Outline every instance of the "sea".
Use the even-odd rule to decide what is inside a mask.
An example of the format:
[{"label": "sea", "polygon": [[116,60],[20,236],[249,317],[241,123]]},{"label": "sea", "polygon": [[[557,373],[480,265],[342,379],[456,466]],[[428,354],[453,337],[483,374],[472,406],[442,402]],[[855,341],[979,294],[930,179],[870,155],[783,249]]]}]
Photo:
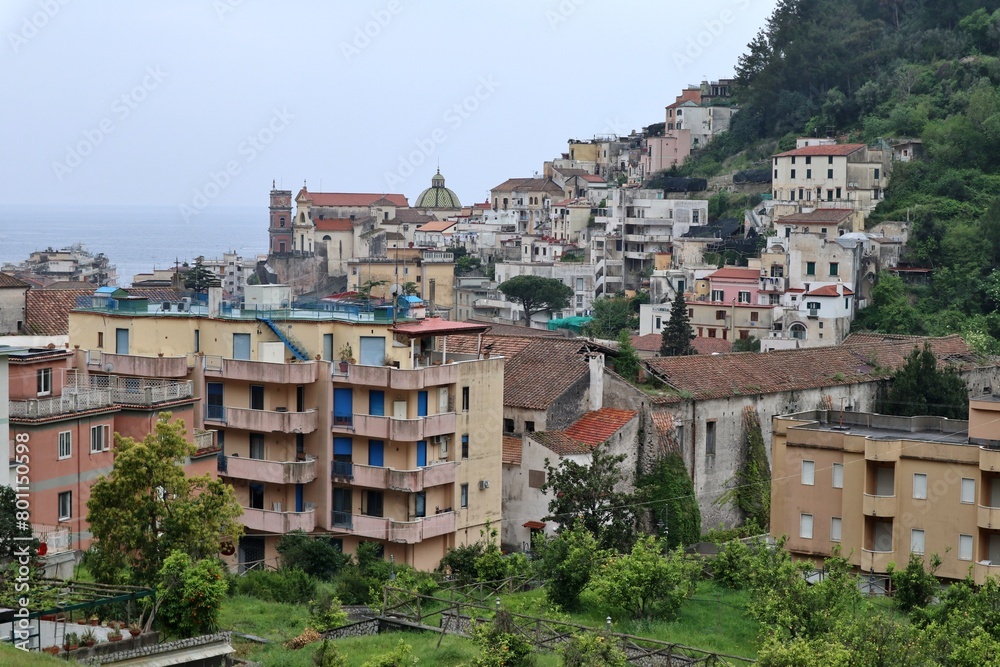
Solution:
[{"label": "sea", "polygon": [[268,253],[268,210],[266,206],[240,207],[210,206],[186,220],[176,206],[131,206],[115,205],[55,206],[0,205],[0,264],[5,262],[20,263],[34,251],[63,248],[81,242],[91,254],[104,253],[116,268],[119,286],[129,287],[135,274],[174,267],[176,262],[191,262],[200,255],[207,259],[220,258],[224,252],[233,251],[246,258]]}]

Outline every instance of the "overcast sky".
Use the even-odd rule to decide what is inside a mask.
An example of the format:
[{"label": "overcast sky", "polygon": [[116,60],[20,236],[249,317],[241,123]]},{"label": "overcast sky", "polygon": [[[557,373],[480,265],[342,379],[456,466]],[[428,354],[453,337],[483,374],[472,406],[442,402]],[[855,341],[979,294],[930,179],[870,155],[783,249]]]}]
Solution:
[{"label": "overcast sky", "polygon": [[737,58],[774,8],[775,0],[704,0],[697,2],[618,0],[508,0],[496,3],[420,0],[331,1],[309,0],[4,0],[0,6],[0,84],[4,93],[0,113],[0,204],[65,204],[266,205],[272,179],[294,191],[306,180],[312,191],[402,192],[412,200],[429,183],[437,164],[464,204],[487,199],[489,188],[508,178],[529,176],[566,149],[566,139],[632,131],[663,119],[663,110],[686,84],[732,76]]}]

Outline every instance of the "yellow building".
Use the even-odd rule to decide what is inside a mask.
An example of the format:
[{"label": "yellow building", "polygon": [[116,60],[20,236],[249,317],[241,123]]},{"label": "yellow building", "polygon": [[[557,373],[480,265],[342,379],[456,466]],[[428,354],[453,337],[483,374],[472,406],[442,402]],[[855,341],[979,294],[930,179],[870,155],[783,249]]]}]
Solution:
[{"label": "yellow building", "polygon": [[408,248],[388,249],[386,257],[353,258],[348,260],[348,290],[357,291],[369,281],[385,283],[371,289],[371,297],[389,299],[402,293],[402,288],[408,283],[415,283],[416,295],[428,303],[429,312],[446,313],[454,306],[454,274],[455,266],[453,253]]},{"label": "yellow building", "polygon": [[833,410],[807,412],[774,417],[771,535],[788,535],[787,547],[796,557],[829,557],[836,545],[861,572],[884,576],[890,563],[903,567],[912,553],[941,556],[942,564],[936,575],[949,579],[962,579],[972,572],[977,583],[1000,572],[1000,431],[997,427],[1000,400],[987,396],[970,400],[970,421],[930,417],[900,417]]},{"label": "yellow building", "polygon": [[483,334],[489,326],[449,322],[438,318],[394,321],[389,309],[336,311],[272,307],[288,289],[261,288],[260,304],[249,310],[226,307],[213,289],[208,305],[148,303],[138,300],[99,299],[70,313],[70,341],[85,351],[89,373],[191,379],[200,398],[195,427],[218,429],[219,475],[231,482],[244,509],[246,532],[237,552],[241,564],[274,559],[278,537],[295,529],[333,538],[350,554],[361,541],[377,541],[385,546],[385,556],[422,569],[434,569],[449,548],[476,541],[484,523],[500,521],[502,404],[503,359],[451,354],[442,346],[446,334]]}]

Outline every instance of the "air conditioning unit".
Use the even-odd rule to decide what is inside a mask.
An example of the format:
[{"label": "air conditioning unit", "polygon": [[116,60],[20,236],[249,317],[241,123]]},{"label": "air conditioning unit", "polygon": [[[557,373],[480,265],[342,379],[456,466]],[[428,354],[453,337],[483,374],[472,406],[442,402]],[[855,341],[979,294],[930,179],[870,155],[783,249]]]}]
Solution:
[{"label": "air conditioning unit", "polygon": [[283,511],[282,510],[282,503],[280,502],[273,502],[272,505],[272,511],[279,512]]},{"label": "air conditioning unit", "polygon": [[489,480],[480,480],[479,485],[479,489],[482,490],[488,489],[490,487],[490,483]]},{"label": "air conditioning unit", "polygon": [[171,303],[168,301],[164,301],[161,306],[161,310],[164,312],[170,312],[171,308]]},{"label": "air conditioning unit", "polygon": [[447,456],[448,452],[448,446],[449,442],[447,436],[437,436],[438,441],[437,443],[440,448],[440,457],[443,458]]},{"label": "air conditioning unit", "polygon": [[184,297],[182,300],[183,305],[187,306],[187,310],[190,310],[190,307],[192,303],[192,301],[191,297]]},{"label": "air conditioning unit", "polygon": [[180,302],[176,304],[176,308],[177,312],[184,312],[186,309],[186,305],[184,302]]}]

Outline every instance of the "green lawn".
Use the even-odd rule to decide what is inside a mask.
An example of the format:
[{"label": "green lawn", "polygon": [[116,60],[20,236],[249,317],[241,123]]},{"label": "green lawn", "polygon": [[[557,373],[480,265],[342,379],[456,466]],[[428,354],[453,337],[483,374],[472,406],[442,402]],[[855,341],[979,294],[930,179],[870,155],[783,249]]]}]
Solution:
[{"label": "green lawn", "polygon": [[39,667],[63,665],[68,664],[64,661],[58,660],[43,653],[35,652],[27,652],[19,650],[6,643],[0,644],[0,665],[7,667]]}]

